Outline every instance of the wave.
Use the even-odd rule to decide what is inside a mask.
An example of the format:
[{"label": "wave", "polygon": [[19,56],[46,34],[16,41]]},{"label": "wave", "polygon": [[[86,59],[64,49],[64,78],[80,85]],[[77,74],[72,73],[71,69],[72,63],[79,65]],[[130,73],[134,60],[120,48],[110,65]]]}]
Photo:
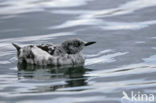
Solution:
[{"label": "wave", "polygon": [[45,8],[55,8],[70,7],[74,7],[84,5],[88,4],[86,3],[93,0],[73,0],[75,1],[71,0],[50,0],[46,1],[38,0],[22,0],[18,1],[10,0],[4,0],[6,1],[1,1],[0,8],[1,8],[0,11],[1,16],[2,14],[5,15],[14,15],[12,14],[16,15],[15,14],[17,15],[18,14],[32,12],[45,11]]},{"label": "wave", "polygon": [[102,17],[102,18],[104,17],[113,16],[124,15],[132,13],[135,11],[145,8],[149,7],[156,6],[156,2],[155,0],[151,0],[151,2],[150,2],[147,0],[134,0],[136,1],[131,1],[123,4],[116,8],[100,10],[81,10],[55,10],[51,11],[52,13],[63,14],[73,15],[77,14],[79,15],[76,19],[68,21],[65,22],[57,26],[53,27],[49,27],[49,28],[54,29],[68,28],[70,27],[86,25],[95,26],[107,30],[121,30],[119,29],[126,30],[132,30],[141,29],[147,27],[151,25],[156,24],[156,20],[145,21],[139,22],[119,22],[115,21],[113,22],[109,21],[105,21],[99,18]]},{"label": "wave", "polygon": [[[108,63],[113,62],[116,60],[114,58],[118,56],[121,56],[127,54],[127,52],[121,53],[123,52],[116,52],[118,53],[109,54],[100,56],[101,57],[94,57],[97,56],[100,54],[101,55],[101,53],[95,54],[93,55],[95,56],[92,55],[93,58],[86,59],[85,65],[90,65],[102,63]],[[104,52],[105,54],[106,52],[106,51]],[[109,51],[107,51],[107,52],[108,52]]]}]

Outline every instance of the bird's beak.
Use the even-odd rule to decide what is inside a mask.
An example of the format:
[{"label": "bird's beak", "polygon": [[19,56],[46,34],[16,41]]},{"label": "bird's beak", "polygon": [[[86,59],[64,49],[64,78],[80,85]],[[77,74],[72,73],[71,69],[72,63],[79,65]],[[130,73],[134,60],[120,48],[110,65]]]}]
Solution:
[{"label": "bird's beak", "polygon": [[88,46],[97,42],[93,41],[91,42],[89,42],[85,43],[85,46]]}]

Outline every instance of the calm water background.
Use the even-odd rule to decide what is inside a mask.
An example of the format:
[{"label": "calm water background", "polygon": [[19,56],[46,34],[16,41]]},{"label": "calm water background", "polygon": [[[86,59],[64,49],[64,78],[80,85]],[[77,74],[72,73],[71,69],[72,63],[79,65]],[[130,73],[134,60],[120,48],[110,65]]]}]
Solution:
[{"label": "calm water background", "polygon": [[[131,103],[133,102],[121,99],[123,95],[123,91],[127,92],[130,97],[130,91],[132,91],[150,94],[150,93],[154,94],[156,100],[156,0],[0,0],[0,103]],[[52,43],[59,43],[70,38],[80,38],[86,41],[98,41],[95,45],[85,48],[83,52],[86,58],[85,66],[72,68],[50,68],[36,67],[38,68],[28,67],[32,69],[28,71],[26,67],[17,66],[16,49],[10,44],[13,42],[20,44],[22,46],[30,44]],[[150,103],[148,102],[134,102],[137,103]]]}]

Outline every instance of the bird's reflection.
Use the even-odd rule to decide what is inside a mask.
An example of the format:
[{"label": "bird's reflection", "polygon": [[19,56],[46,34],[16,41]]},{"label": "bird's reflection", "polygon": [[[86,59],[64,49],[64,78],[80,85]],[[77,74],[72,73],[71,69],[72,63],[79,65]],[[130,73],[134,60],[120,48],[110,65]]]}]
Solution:
[{"label": "bird's reflection", "polygon": [[[43,66],[39,66],[29,65],[19,64],[17,65],[18,69],[18,79],[20,79],[24,78],[30,80],[28,79],[38,80],[36,81],[40,80],[43,82],[41,83],[50,82],[54,84],[52,85],[40,86],[36,87],[35,93],[36,92],[44,92],[55,91],[62,88],[74,87],[85,86],[87,85],[87,77],[83,75],[88,71],[91,71],[91,69],[86,68],[83,66],[69,66],[59,67]],[[57,84],[57,82],[61,82],[60,81],[66,82],[63,84]]]}]

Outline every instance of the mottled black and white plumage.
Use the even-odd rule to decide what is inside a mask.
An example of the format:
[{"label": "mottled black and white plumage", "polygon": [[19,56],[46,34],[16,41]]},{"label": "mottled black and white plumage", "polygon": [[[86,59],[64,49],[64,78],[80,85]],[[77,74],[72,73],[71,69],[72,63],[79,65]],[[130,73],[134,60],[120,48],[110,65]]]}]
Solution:
[{"label": "mottled black and white plumage", "polygon": [[84,47],[96,43],[94,42],[85,42],[79,39],[70,39],[65,41],[59,45],[51,44],[46,44],[34,45],[30,45],[22,47],[18,46],[18,45],[13,43],[13,45],[17,50],[17,55],[19,64],[20,63],[32,64],[37,65],[50,65],[54,66],[69,65],[75,65],[84,64],[85,59],[84,58],[82,54],[80,52]]}]

